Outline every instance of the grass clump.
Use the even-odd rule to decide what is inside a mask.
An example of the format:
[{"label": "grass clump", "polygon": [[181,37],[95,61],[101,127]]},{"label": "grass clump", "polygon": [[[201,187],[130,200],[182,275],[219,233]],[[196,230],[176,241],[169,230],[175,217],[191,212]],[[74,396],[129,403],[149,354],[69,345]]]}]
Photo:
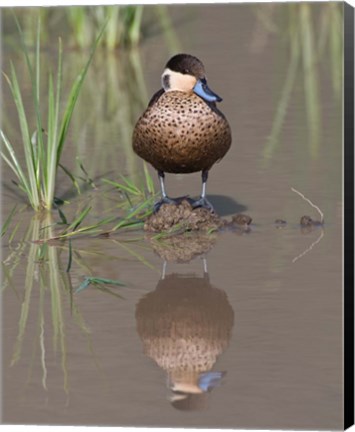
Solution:
[{"label": "grass clump", "polygon": [[83,6],[78,6],[65,8],[65,20],[69,25],[73,39],[79,47],[84,48],[91,44],[97,32],[97,27],[100,27],[107,17],[111,18],[101,42],[109,51],[119,46],[128,47],[138,45],[141,34],[141,25],[144,5],[113,5],[111,6],[97,6],[93,7]]},{"label": "grass clump", "polygon": [[[24,35],[16,17],[15,20],[20,36],[22,49],[25,59],[28,73],[30,77],[32,101],[34,106],[36,121],[35,126],[31,128],[26,114],[21,91],[15,68],[11,62],[9,75],[3,74],[10,88],[13,99],[15,103],[18,115],[25,161],[23,167],[20,156],[2,129],[0,128],[1,156],[18,178],[16,184],[26,195],[30,204],[36,212],[45,209],[49,210],[53,207],[57,171],[59,166],[73,112],[86,75],[97,45],[104,30],[105,25],[101,30],[93,46],[88,59],[73,83],[66,103],[64,104],[62,92],[63,52],[61,40],[59,38],[58,51],[58,63],[56,77],[50,72],[48,83],[48,90],[46,103],[41,102],[40,91],[41,74],[40,69],[40,22],[38,22],[37,34],[34,59],[31,63],[29,51],[25,43]],[[47,110],[47,118],[44,122],[42,111]],[[59,108],[63,105],[65,106],[63,111]]]}]

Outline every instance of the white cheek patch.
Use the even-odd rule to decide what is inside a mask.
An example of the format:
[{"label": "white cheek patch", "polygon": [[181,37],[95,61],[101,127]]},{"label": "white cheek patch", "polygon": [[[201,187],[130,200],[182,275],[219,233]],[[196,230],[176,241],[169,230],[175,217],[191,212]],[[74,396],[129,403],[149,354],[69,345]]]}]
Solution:
[{"label": "white cheek patch", "polygon": [[162,74],[161,80],[162,86],[165,91],[169,91],[170,89],[170,82],[171,84],[170,76],[169,72],[164,71],[163,76]]},{"label": "white cheek patch", "polygon": [[162,77],[162,86],[165,91],[171,91],[176,90],[180,91],[189,92],[193,89],[197,81],[195,77],[187,74],[183,74],[178,72],[173,71],[168,68],[163,71]]}]

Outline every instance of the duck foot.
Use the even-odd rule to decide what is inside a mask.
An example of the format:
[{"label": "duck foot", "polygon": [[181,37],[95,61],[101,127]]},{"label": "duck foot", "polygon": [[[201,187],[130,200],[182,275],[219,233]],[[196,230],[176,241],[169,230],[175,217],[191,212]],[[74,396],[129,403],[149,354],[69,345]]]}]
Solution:
[{"label": "duck foot", "polygon": [[167,196],[166,196],[154,204],[154,207],[153,212],[156,213],[159,211],[160,207],[164,204],[168,204],[179,205],[184,199],[191,200],[187,197],[189,196],[184,196],[175,198],[171,198]]},{"label": "duck foot", "polygon": [[154,207],[153,212],[156,213],[159,211],[160,207],[164,204],[172,204],[177,205],[177,202],[173,199],[170,198],[166,196],[160,200],[155,203],[154,202]]},{"label": "duck foot", "polygon": [[212,205],[205,197],[201,197],[201,198],[193,202],[192,205],[193,208],[204,208],[208,210],[212,213],[215,213],[214,209]]}]

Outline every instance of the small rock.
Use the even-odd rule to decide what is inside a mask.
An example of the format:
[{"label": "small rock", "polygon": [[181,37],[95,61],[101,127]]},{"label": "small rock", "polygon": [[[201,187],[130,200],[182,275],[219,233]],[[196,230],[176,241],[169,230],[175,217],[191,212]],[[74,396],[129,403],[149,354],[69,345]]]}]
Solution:
[{"label": "small rock", "polygon": [[317,227],[322,226],[324,225],[324,221],[313,220],[310,216],[302,216],[300,221],[300,225],[303,227],[307,227],[312,226]]},{"label": "small rock", "polygon": [[249,215],[243,214],[237,214],[232,217],[232,221],[237,224],[240,225],[250,225],[251,221],[252,223],[252,219]]},{"label": "small rock", "polygon": [[300,225],[303,227],[308,227],[313,225],[314,223],[313,219],[309,216],[305,215],[301,217],[300,221]]}]

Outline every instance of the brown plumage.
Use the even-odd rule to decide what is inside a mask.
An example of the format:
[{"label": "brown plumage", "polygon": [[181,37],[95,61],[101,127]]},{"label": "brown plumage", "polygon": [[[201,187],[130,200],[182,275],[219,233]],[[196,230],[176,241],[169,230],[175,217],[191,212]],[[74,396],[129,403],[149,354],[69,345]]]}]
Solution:
[{"label": "brown plumage", "polygon": [[213,211],[213,207],[207,200],[205,195],[208,172],[214,164],[226,154],[231,144],[231,130],[226,118],[216,106],[222,99],[208,88],[203,63],[195,57],[187,54],[178,54],[170,59],[166,66],[161,79],[163,88],[154,94],[147,108],[137,122],[133,134],[133,149],[141,157],[148,162],[158,171],[163,198],[158,204],[175,202],[165,194],[164,179],[164,172],[173,173],[190,173],[202,171],[203,186],[200,200],[194,203],[195,207],[206,207]]},{"label": "brown plumage", "polygon": [[152,165],[156,170],[171,173],[189,173],[208,170],[226,154],[231,144],[231,132],[227,121],[224,116],[212,103],[208,103],[192,92],[188,93],[177,91],[169,91],[161,94],[147,109],[138,121],[133,133],[133,148],[137,154]]},{"label": "brown plumage", "polygon": [[158,366],[167,372],[169,385],[175,396],[171,399],[175,408],[195,409],[204,399],[203,394],[207,391],[200,386],[201,374],[211,371],[218,358],[228,347],[234,323],[234,312],[224,291],[212,286],[206,272],[202,278],[192,275],[169,274],[160,280],[155,290],[147,294],[137,303],[136,314],[137,332],[143,343],[145,355],[154,360]]}]

